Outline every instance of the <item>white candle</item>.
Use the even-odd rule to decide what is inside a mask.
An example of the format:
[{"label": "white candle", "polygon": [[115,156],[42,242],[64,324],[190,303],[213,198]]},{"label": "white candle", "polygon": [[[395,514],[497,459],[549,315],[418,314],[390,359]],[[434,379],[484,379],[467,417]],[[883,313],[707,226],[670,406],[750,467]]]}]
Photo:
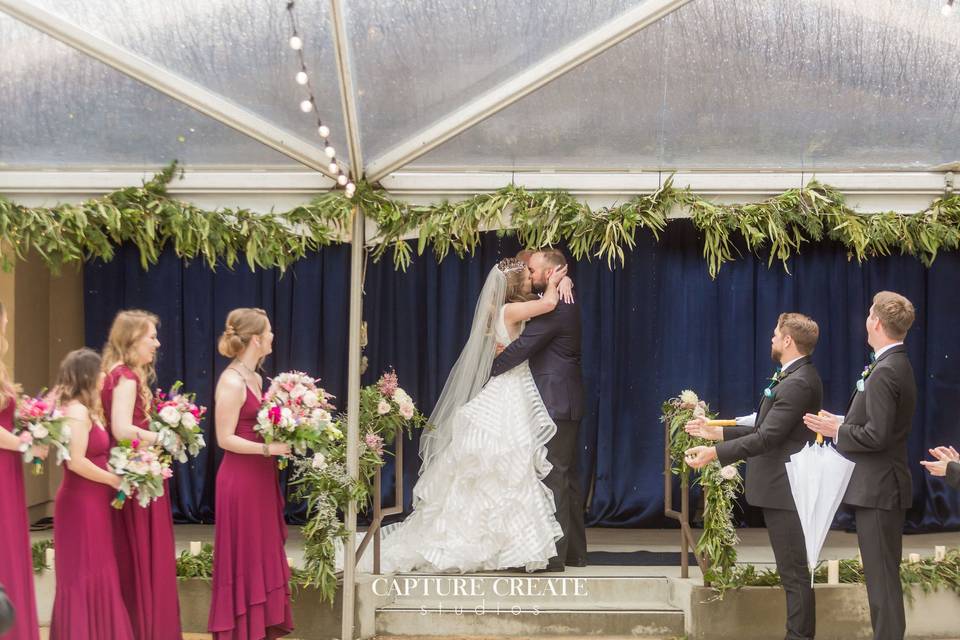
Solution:
[{"label": "white candle", "polygon": [[920,555],[917,553],[910,553],[909,556],[909,562],[912,563],[919,563],[920,561]]},{"label": "white candle", "polygon": [[196,556],[201,554],[202,550],[202,543],[199,541],[190,541],[189,546],[189,551],[190,555]]},{"label": "white candle", "polygon": [[839,560],[828,560],[828,575],[827,584],[840,584],[839,576],[839,572],[840,566]]},{"label": "white candle", "polygon": [[53,569],[55,565],[55,551],[53,547],[45,549],[45,562],[49,569]]},{"label": "white candle", "polygon": [[934,548],[934,561],[938,562],[945,560],[946,548],[944,545],[936,545]]}]

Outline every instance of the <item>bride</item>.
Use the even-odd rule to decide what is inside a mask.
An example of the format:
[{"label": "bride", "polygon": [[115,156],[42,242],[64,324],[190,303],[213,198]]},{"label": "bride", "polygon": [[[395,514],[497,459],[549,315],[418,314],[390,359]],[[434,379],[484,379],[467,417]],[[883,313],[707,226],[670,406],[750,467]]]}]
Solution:
[{"label": "bride", "polygon": [[434,427],[422,434],[420,452],[423,463],[413,494],[414,512],[391,532],[384,531],[382,562],[387,572],[420,571],[451,572],[477,572],[522,567],[529,571],[544,569],[556,552],[555,544],[563,535],[555,516],[554,497],[543,481],[551,467],[546,458],[546,445],[557,429],[548,415],[526,361],[501,376],[489,378],[497,344],[507,345],[519,335],[526,320],[552,311],[558,303],[558,285],[566,273],[566,267],[552,275],[542,297],[533,296],[530,275],[524,262],[508,257],[491,269],[478,301],[468,341],[449,376],[429,422]]}]

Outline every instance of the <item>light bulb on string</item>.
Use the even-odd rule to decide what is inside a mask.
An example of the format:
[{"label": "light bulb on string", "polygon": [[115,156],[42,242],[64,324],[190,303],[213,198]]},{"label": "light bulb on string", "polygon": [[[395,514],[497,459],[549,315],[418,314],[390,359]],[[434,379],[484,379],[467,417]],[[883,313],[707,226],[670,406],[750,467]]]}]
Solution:
[{"label": "light bulb on string", "polygon": [[318,128],[318,132],[321,137],[325,139],[329,137],[330,133],[330,129],[325,125],[320,125]]},{"label": "light bulb on string", "polygon": [[348,183],[348,179],[346,175],[344,174],[340,174],[337,178],[337,182],[340,186],[344,186]]},{"label": "light bulb on string", "polygon": [[297,83],[301,85],[306,85],[308,81],[308,76],[306,72],[301,71],[296,74],[295,78]]},{"label": "light bulb on string", "polygon": [[294,34],[289,40],[289,46],[294,50],[298,51],[302,49],[303,43],[302,39]]},{"label": "light bulb on string", "polygon": [[335,152],[335,148],[329,145],[325,147],[324,151],[328,158],[334,158],[336,154]]},{"label": "light bulb on string", "polygon": [[334,162],[331,162],[328,167],[330,173],[335,173],[333,174],[339,173],[339,167],[338,163]]},{"label": "light bulb on string", "polygon": [[313,104],[311,100],[303,100],[300,104],[301,111],[305,113],[309,113],[313,108]]}]

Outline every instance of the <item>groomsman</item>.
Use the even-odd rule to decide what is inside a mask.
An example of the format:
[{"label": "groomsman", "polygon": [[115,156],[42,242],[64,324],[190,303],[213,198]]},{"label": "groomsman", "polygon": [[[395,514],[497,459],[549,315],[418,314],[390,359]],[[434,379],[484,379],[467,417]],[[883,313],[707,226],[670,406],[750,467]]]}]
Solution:
[{"label": "groomsman", "polygon": [[715,460],[724,465],[743,459],[747,459],[746,498],[749,504],[762,508],[766,525],[785,593],[787,611],[786,640],[803,640],[815,638],[815,603],[806,556],[803,533],[786,472],[785,461],[816,437],[804,426],[803,414],[819,411],[822,400],[822,386],[820,377],[810,358],[818,341],[819,327],[813,319],[799,313],[785,313],[780,316],[771,341],[771,357],[779,366],[762,395],[758,413],[746,419],[738,419],[738,426],[724,428],[707,426],[703,418],[692,420],[685,425],[688,433],[720,442],[714,447],[693,447],[685,453],[690,467],[699,468]]},{"label": "groomsman", "polygon": [[883,290],[875,295],[866,320],[867,341],[874,350],[870,363],[862,373],[844,416],[810,413],[803,418],[810,430],[834,439],[837,450],[856,464],[843,501],[855,510],[858,541],[862,557],[873,631],[874,640],[902,640],[905,632],[904,606],[899,571],[902,553],[902,532],[906,510],[912,503],[911,477],[907,462],[907,443],[916,402],[916,387],[913,371],[903,342],[915,318],[914,306],[904,296]]}]

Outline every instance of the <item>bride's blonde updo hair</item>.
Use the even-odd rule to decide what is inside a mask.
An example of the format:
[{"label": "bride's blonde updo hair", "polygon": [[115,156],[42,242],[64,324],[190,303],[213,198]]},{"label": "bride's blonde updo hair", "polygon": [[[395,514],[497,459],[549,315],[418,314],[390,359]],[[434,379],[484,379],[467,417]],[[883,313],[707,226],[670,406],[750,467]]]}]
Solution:
[{"label": "bride's blonde updo hair", "polygon": [[228,358],[235,358],[247,348],[253,336],[261,335],[267,330],[269,323],[268,317],[264,309],[254,308],[236,308],[229,313],[225,323],[225,327],[218,343],[218,350],[220,354]]},{"label": "bride's blonde updo hair", "polygon": [[504,273],[506,280],[505,302],[522,302],[530,300],[536,296],[531,292],[525,292],[525,286],[529,277],[527,265],[522,261],[516,258],[506,258],[497,263],[497,268]]}]

